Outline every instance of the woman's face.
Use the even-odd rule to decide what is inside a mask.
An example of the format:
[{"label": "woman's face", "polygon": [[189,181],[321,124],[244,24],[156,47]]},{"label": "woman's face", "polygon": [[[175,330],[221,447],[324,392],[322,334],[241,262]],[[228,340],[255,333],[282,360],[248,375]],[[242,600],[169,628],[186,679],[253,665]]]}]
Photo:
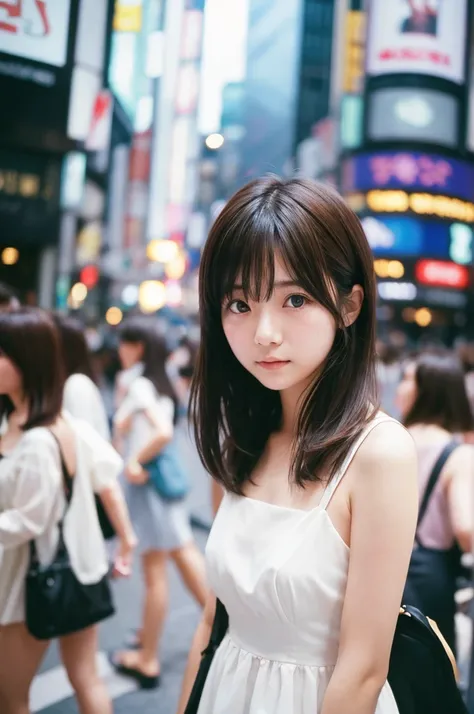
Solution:
[{"label": "woman's face", "polygon": [[402,378],[397,389],[396,400],[396,404],[403,417],[407,415],[415,402],[417,394],[416,375],[416,366],[415,362],[410,362],[405,366]]},{"label": "woman's face", "polygon": [[128,369],[132,367],[143,359],[144,351],[144,344],[141,342],[131,342],[121,341],[118,350],[119,358],[123,369]]},{"label": "woman's face", "polygon": [[300,385],[304,386],[312,379],[327,357],[333,344],[336,331],[335,321],[331,314],[300,287],[294,284],[282,263],[277,259],[275,263],[275,283],[274,290],[268,301],[246,301],[242,289],[237,285],[234,289],[231,300],[222,307],[222,322],[225,335],[234,354],[241,364],[268,389],[282,391]]},{"label": "woman's face", "polygon": [[15,365],[0,349],[0,394],[10,395],[15,394],[22,390],[22,379],[21,374]]}]

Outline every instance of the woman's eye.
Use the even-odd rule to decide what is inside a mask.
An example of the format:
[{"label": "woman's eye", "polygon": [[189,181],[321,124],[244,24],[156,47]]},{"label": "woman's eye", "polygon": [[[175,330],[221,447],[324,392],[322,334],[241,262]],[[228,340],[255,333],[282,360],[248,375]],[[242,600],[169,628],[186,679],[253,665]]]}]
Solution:
[{"label": "woman's eye", "polygon": [[249,311],[249,308],[247,304],[241,300],[234,300],[229,303],[228,309],[232,312],[236,314],[241,314],[245,313]]},{"label": "woman's eye", "polygon": [[286,301],[285,305],[296,309],[304,306],[307,302],[307,298],[302,295],[297,294],[295,295],[290,295]]}]

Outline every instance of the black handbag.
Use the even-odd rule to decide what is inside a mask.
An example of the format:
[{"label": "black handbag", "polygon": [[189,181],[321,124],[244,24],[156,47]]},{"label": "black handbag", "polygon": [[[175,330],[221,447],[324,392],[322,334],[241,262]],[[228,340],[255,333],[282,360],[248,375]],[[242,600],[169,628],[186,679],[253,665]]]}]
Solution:
[{"label": "black handbag", "polygon": [[429,477],[420,506],[415,539],[415,545],[410,562],[407,580],[403,598],[403,602],[420,610],[427,616],[435,621],[451,649],[455,650],[455,615],[456,609],[455,600],[456,580],[462,574],[461,559],[461,551],[456,542],[449,550],[434,549],[425,547],[419,537],[418,531],[425,515],[432,495],[445,465],[452,453],[460,444],[454,440],[446,445],[436,462]]},{"label": "black handbag", "polygon": [[[454,656],[440,634],[436,625],[415,608],[410,606],[403,606],[400,610],[391,652],[388,680],[398,707],[400,714],[468,714],[456,682],[456,668]],[[222,603],[216,600],[216,611],[209,643],[203,652],[198,672],[184,714],[197,714],[206,679],[214,656],[228,629],[228,615]]]},{"label": "black handbag", "polygon": [[[42,565],[38,558],[35,540],[30,541],[30,561],[26,579],[25,590],[26,626],[32,636],[40,640],[49,640],[83,630],[113,615],[115,611],[110,585],[106,575],[97,583],[85,585],[78,580],[72,569],[64,540],[63,531],[64,516],[58,525],[59,539],[55,557],[49,565]],[[73,479],[68,473],[59,442],[58,441],[67,506],[72,502]]]}]

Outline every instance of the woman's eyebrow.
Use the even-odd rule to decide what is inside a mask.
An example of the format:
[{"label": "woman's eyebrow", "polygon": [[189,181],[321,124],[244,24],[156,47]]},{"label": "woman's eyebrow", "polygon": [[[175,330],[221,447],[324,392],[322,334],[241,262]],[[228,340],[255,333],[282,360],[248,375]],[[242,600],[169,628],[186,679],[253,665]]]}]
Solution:
[{"label": "woman's eyebrow", "polygon": [[[275,288],[292,287],[301,287],[300,285],[292,280],[283,280],[281,281],[275,281],[273,285],[274,285]],[[234,284],[233,289],[234,290],[241,290],[243,289],[243,285],[241,284]]]}]

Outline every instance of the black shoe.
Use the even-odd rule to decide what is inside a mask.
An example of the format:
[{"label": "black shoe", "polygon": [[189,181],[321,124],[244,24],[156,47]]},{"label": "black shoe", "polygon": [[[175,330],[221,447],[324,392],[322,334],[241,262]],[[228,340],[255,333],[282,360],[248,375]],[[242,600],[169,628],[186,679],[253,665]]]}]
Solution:
[{"label": "black shoe", "polygon": [[109,661],[117,673],[134,679],[142,689],[154,689],[160,686],[160,675],[150,676],[135,668],[125,666],[117,657],[118,653],[114,652],[109,653]]}]

